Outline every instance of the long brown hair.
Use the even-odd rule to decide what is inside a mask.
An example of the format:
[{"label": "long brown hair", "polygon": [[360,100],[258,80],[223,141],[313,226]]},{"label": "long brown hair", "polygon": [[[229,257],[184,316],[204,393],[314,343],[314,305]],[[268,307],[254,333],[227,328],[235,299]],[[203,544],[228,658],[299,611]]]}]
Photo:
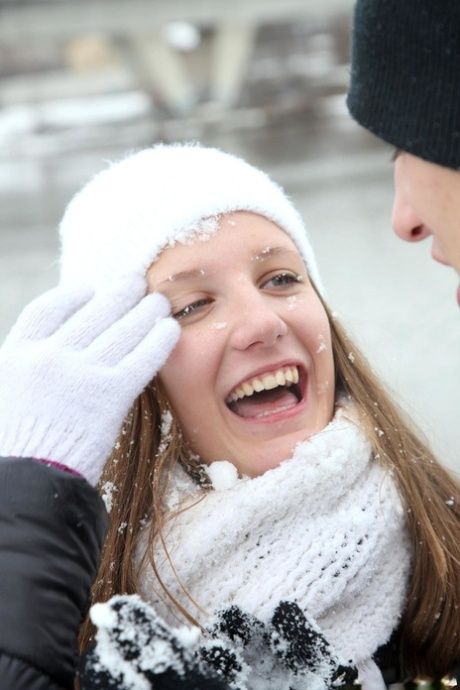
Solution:
[{"label": "long brown hair", "polygon": [[[407,508],[407,523],[413,546],[412,570],[405,609],[401,623],[401,646],[404,669],[410,675],[440,678],[450,671],[460,655],[460,486],[439,463],[385,391],[365,359],[323,303],[329,318],[336,374],[336,388],[351,396],[357,406],[363,429],[373,445],[374,455],[393,475]],[[113,488],[113,506],[110,514],[111,522],[92,596],[93,602],[104,601],[116,594],[138,592],[141,567],[137,566],[135,557],[139,534],[143,526],[148,525],[148,548],[143,560],[149,559],[163,589],[153,558],[153,542],[162,539],[162,529],[165,517],[162,503],[171,470],[176,461],[188,463],[189,454],[177,424],[172,418],[166,443],[164,424],[169,405],[156,380],[137,399],[125,423],[112,455],[106,464],[100,487]],[[94,631],[88,619],[82,625],[80,640],[83,650],[90,642]],[[166,591],[178,613],[191,623],[197,624],[183,605]]]}]

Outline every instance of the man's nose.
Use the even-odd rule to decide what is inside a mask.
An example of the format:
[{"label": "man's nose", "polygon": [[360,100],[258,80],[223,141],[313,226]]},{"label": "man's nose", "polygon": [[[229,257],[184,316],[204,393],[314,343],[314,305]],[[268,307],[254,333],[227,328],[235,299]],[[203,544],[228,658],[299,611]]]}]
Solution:
[{"label": "man's nose", "polygon": [[436,237],[434,235],[433,239],[431,253],[433,259],[438,262],[444,265],[450,265]]},{"label": "man's nose", "polygon": [[274,298],[258,293],[254,294],[247,294],[234,305],[235,315],[234,326],[232,336],[232,346],[239,350],[255,349],[274,346],[288,331],[287,324],[277,311],[276,306],[273,302]]},{"label": "man's nose", "polygon": [[423,221],[408,202],[404,200],[400,193],[396,190],[393,204],[392,223],[394,231],[400,238],[406,241],[413,242],[422,241],[431,235],[431,231],[424,225]]}]

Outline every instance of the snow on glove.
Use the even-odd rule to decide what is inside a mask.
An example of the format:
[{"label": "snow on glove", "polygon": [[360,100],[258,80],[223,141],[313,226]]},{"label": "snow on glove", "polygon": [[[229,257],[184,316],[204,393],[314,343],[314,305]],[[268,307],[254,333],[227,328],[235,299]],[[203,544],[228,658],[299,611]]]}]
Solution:
[{"label": "snow on glove", "polygon": [[179,325],[169,315],[169,303],[163,295],[156,293],[145,296],[145,280],[131,278],[111,292],[94,293],[84,289],[71,290],[59,287],[46,293],[27,306],[12,329],[0,351],[0,455],[41,459],[59,462],[81,473],[91,484],[96,484],[125,417],[133,402],[163,365],[179,338]]},{"label": "snow on glove", "polygon": [[117,595],[105,603],[93,605],[90,612],[91,619],[97,627],[96,646],[88,656],[83,678],[82,690],[99,688],[122,690],[227,690],[227,686],[199,664],[197,645],[201,632],[198,628],[171,628],[157,615],[153,609],[136,595]]},{"label": "snow on glove", "polygon": [[277,607],[272,618],[269,634],[269,643],[273,651],[287,667],[296,675],[305,675],[306,671],[324,679],[328,687],[353,683],[357,676],[357,670],[342,663],[336,655],[317,624],[306,616],[295,602],[282,601]]},{"label": "snow on glove", "polygon": [[[266,627],[254,617],[242,612],[241,608],[234,606],[227,609],[218,612],[208,628],[209,637],[200,648],[200,655],[204,663],[216,671],[218,675],[228,683],[231,690],[247,690],[247,682],[252,670],[245,659],[245,648],[251,644],[251,652],[258,653],[265,644],[264,636]],[[262,639],[264,644],[259,645]],[[265,649],[261,654],[265,654]]]},{"label": "snow on glove", "polygon": [[[211,636],[216,638],[216,645],[222,644],[222,651],[220,659],[216,654],[217,667],[223,671],[222,675],[235,690],[247,690],[247,687],[275,687],[279,690],[308,690],[312,687],[327,689],[350,683],[357,677],[357,670],[341,662],[314,621],[307,618],[300,608],[295,602],[283,601],[276,607],[270,623],[266,624],[234,606],[217,613],[210,630]],[[239,676],[239,684],[233,686],[235,679],[234,675],[227,676],[222,658],[228,656],[229,643],[233,644],[233,655],[237,655],[246,671]],[[208,655],[205,648],[204,653],[207,662],[213,667],[213,658]]]}]

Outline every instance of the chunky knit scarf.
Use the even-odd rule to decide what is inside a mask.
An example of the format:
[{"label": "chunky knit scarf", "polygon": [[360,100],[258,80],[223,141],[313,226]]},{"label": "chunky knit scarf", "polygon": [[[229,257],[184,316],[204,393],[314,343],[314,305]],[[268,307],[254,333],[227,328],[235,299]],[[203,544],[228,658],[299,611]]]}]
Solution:
[{"label": "chunky knit scarf", "polygon": [[[291,458],[259,477],[221,481],[230,463],[213,463],[211,475],[220,477],[213,490],[207,491],[197,485],[181,469],[174,478],[169,500],[170,509],[177,513],[166,526],[165,538],[169,559],[160,547],[155,555],[162,582],[196,619],[206,627],[213,612],[233,605],[264,622],[270,621],[279,601],[291,601],[317,623],[328,641],[346,663],[364,666],[379,647],[386,642],[397,625],[404,605],[410,562],[410,547],[404,524],[404,509],[391,476],[372,456],[370,445],[352,419],[354,410],[340,408],[331,423],[320,433],[297,446]],[[140,592],[169,623],[178,623],[150,565],[146,565]],[[184,594],[184,589],[190,594],[197,606]],[[222,466],[222,472],[215,472],[216,465]]]}]

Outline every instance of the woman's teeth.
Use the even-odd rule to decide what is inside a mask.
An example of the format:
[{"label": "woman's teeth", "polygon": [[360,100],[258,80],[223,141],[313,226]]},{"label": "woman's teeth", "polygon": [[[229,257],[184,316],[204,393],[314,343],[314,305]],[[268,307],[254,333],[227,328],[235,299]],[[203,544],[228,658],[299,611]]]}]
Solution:
[{"label": "woman's teeth", "polygon": [[297,384],[299,380],[299,375],[297,367],[293,366],[291,367],[285,367],[260,377],[256,377],[242,383],[228,396],[226,402],[230,403],[243,398],[252,396],[256,392],[260,392],[264,390],[272,390],[279,386],[289,386],[292,384]]}]

